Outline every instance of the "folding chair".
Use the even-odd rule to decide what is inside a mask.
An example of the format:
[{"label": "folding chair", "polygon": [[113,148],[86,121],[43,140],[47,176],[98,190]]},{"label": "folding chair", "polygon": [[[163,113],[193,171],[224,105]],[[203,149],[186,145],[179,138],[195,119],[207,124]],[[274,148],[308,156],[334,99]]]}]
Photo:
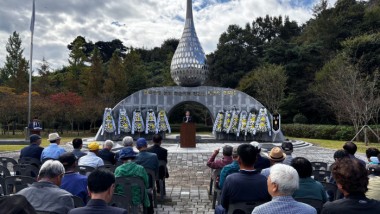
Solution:
[{"label": "folding chair", "polygon": [[158,183],[160,192],[160,196],[161,200],[165,198],[166,194],[165,177],[167,173],[167,162],[163,161],[164,160],[159,160],[159,174],[162,173],[163,175],[164,176],[159,176]]},{"label": "folding chair", "polygon": [[211,169],[210,183],[209,190],[210,188],[209,195],[212,195],[213,193],[212,188],[213,190],[214,183],[217,176],[218,175],[220,175],[221,169]]},{"label": "folding chair", "polygon": [[[5,167],[9,169],[13,169],[13,166],[16,165],[17,165],[17,161],[15,159],[7,157],[0,157],[0,164]],[[11,166],[8,166],[9,165]]]},{"label": "folding chair", "polygon": [[328,171],[328,164],[324,162],[311,162],[313,170],[313,171],[316,170],[323,170]]},{"label": "folding chair", "polygon": [[[117,189],[120,185],[123,191],[122,195],[126,198],[125,203],[126,201],[127,205],[124,205],[128,207],[127,211],[132,214],[136,214],[140,213],[139,210],[140,204],[143,208],[143,212],[146,214],[148,210],[144,207],[144,203],[146,191],[145,183],[141,177],[128,177],[125,176],[121,177],[116,177],[116,178],[115,184]],[[136,205],[137,204],[133,204],[132,197],[133,193],[132,191],[132,187],[139,188],[140,192],[140,203]]]},{"label": "folding chair", "polygon": [[330,171],[320,170],[314,170],[312,173],[312,174],[314,178],[314,180],[316,180],[320,182],[328,181],[331,175],[331,172]]},{"label": "folding chair", "polygon": [[112,199],[110,203],[108,205],[110,206],[122,208],[127,210],[130,209],[128,202],[127,197],[124,196],[119,194],[114,193],[112,197]]},{"label": "folding chair", "polygon": [[13,166],[13,169],[15,173],[15,175],[19,175],[33,177],[37,177],[39,172],[39,170],[35,165],[27,164],[18,164]]},{"label": "folding chair", "polygon": [[316,209],[318,214],[321,212],[322,208],[324,203],[320,200],[315,199],[303,198],[296,198],[295,200],[299,202],[301,202],[309,205],[315,208]]},{"label": "folding chair", "polygon": [[147,168],[145,168],[146,171],[149,177],[149,189],[152,189],[153,195],[153,202],[154,208],[157,208],[157,197],[156,180],[156,174],[154,170]]},{"label": "folding chair", "polygon": [[93,167],[80,165],[76,167],[76,171],[83,175],[88,176],[91,172],[95,170],[95,168]]},{"label": "folding chair", "polygon": [[327,193],[329,197],[329,201],[333,201],[339,199],[343,197],[343,193],[342,193],[338,190],[337,185],[333,184],[334,183],[321,182],[324,187],[324,188]]},{"label": "folding chair", "polygon": [[229,205],[227,214],[251,214],[253,210],[255,207],[267,202],[268,201],[254,201],[250,202],[246,202],[230,203]]},{"label": "folding chair", "polygon": [[15,176],[10,176],[5,178],[4,180],[5,190],[5,194],[8,195],[16,193],[21,190],[29,186],[27,185],[36,182],[35,178],[30,177],[26,176],[17,175]]},{"label": "folding chair", "polygon": [[99,166],[98,169],[106,169],[113,173],[114,173],[116,168],[117,168],[117,166],[110,164],[104,164],[106,165]]},{"label": "folding chair", "polygon": [[4,167],[5,166],[0,165],[0,184],[1,186],[0,191],[0,195],[5,195],[5,185],[4,181],[5,177],[11,176],[9,171],[8,168]]},{"label": "folding chair", "polygon": [[74,204],[75,209],[76,208],[80,207],[84,207],[85,205],[83,199],[77,196],[73,195],[74,196],[71,196],[73,200]]},{"label": "folding chair", "polygon": [[27,157],[22,157],[24,158],[20,158],[18,161],[18,164],[30,164],[35,166],[39,169],[42,164],[40,160],[35,158]]}]

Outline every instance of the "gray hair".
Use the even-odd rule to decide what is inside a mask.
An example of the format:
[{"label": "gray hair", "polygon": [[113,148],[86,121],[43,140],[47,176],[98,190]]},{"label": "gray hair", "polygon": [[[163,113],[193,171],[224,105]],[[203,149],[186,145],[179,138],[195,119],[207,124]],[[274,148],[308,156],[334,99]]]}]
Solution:
[{"label": "gray hair", "polygon": [[127,136],[123,138],[122,143],[124,147],[131,146],[133,145],[133,138],[129,136]]},{"label": "gray hair", "polygon": [[114,145],[113,141],[111,140],[106,140],[105,143],[106,148],[107,147],[111,147],[111,149]]},{"label": "gray hair", "polygon": [[270,174],[269,176],[272,182],[272,183],[276,183],[278,186],[278,191],[283,194],[288,195],[292,195],[299,187],[299,177],[297,172],[293,167],[283,164],[278,163],[278,164],[273,165],[270,169]]},{"label": "gray hair", "polygon": [[48,160],[44,162],[39,171],[39,177],[44,178],[54,178],[65,173],[65,170],[63,165],[60,161],[56,160]]}]

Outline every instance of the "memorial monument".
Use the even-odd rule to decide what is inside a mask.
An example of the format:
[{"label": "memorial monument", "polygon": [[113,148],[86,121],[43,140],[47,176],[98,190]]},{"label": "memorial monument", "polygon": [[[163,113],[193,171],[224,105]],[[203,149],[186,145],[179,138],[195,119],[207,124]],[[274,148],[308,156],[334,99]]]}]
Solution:
[{"label": "memorial monument", "polygon": [[240,91],[233,89],[207,86],[203,86],[208,76],[208,67],[206,58],[196,33],[194,24],[192,8],[192,0],[187,0],[187,4],[186,21],[183,33],[172,60],[170,71],[174,81],[178,86],[159,87],[146,89],[138,91],[129,96],[120,102],[112,109],[106,108],[103,120],[103,124],[96,135],[95,140],[102,141],[108,139],[119,140],[127,135],[131,135],[135,138],[142,136],[150,135],[154,133],[166,133],[171,131],[169,117],[173,109],[182,104],[192,102],[200,104],[207,108],[214,122],[213,133],[217,139],[240,140],[254,140],[262,142],[282,142],[284,138],[279,125],[276,125],[276,129],[272,129],[272,117],[265,107],[254,98]]}]

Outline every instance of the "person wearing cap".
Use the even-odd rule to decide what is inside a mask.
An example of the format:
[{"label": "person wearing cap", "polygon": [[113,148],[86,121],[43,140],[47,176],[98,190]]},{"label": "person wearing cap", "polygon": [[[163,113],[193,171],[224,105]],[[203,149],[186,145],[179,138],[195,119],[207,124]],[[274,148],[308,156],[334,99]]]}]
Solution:
[{"label": "person wearing cap", "polygon": [[269,176],[270,172],[270,170],[272,166],[279,163],[282,163],[286,156],[286,155],[282,150],[280,147],[273,147],[270,152],[268,156],[269,159],[271,163],[271,167],[266,168],[261,171],[261,174],[267,177]]},{"label": "person wearing cap", "polygon": [[219,152],[220,148],[216,149],[211,156],[207,162],[207,166],[211,168],[212,169],[221,169],[228,164],[232,163],[233,159],[232,158],[232,153],[233,149],[231,146],[227,145],[223,147],[223,156],[221,159],[215,160],[217,155],[219,154]]},{"label": "person wearing cap", "polygon": [[66,152],[64,148],[59,147],[61,139],[58,133],[52,133],[50,134],[49,135],[48,140],[50,143],[50,145],[43,150],[41,154],[41,162],[43,162],[48,159],[52,159],[57,160],[61,154],[65,153]]},{"label": "person wearing cap", "polygon": [[286,157],[282,163],[288,165],[290,165],[293,158],[292,156],[293,150],[293,144],[290,142],[283,142],[281,146],[281,147],[286,155]]},{"label": "person wearing cap", "polygon": [[[119,158],[123,163],[122,165],[118,166],[115,170],[115,177],[139,177],[143,179],[146,188],[148,189],[149,187],[149,179],[148,175],[143,166],[139,165],[135,162],[134,161],[136,158],[136,153],[134,152],[132,147],[126,147],[122,149],[121,149],[119,153]],[[132,203],[137,204],[141,203],[140,202],[140,189],[136,187],[132,187]],[[153,207],[151,202],[148,197],[147,192],[145,196],[144,207],[148,207],[148,211],[149,213],[153,213]],[[119,194],[123,194],[122,187],[116,186],[116,190],[115,192]]]},{"label": "person wearing cap", "polygon": [[106,140],[104,144],[104,148],[103,149],[99,151],[98,156],[103,159],[104,162],[107,162],[112,164],[113,166],[116,162],[115,157],[115,153],[110,150],[113,148],[114,144],[112,140]]},{"label": "person wearing cap", "polygon": [[85,207],[80,207],[70,210],[67,214],[127,214],[127,210],[121,208],[108,205],[111,201],[113,196],[115,185],[115,177],[113,173],[108,170],[104,169],[97,169],[89,174],[88,179],[88,190],[90,193],[91,198]]},{"label": "person wearing cap", "polygon": [[72,194],[60,188],[61,182],[65,172],[64,166],[57,160],[48,160],[43,163],[40,169],[38,174],[37,181],[25,188],[16,193],[17,195],[21,195],[25,196],[29,203],[33,206],[35,210],[40,211],[46,211],[52,213],[63,214],[67,214],[69,210],[74,209],[74,203],[72,198]]},{"label": "person wearing cap", "polygon": [[[127,136],[122,139],[122,143],[123,147],[129,147],[133,148],[133,138],[131,136]],[[119,155],[120,151],[116,153],[115,155],[115,159],[118,163],[119,159]]]},{"label": "person wearing cap", "polygon": [[158,174],[159,163],[157,155],[155,153],[151,153],[147,151],[147,142],[145,138],[139,138],[136,142],[136,146],[139,151],[134,161],[145,168],[152,169],[155,173],[157,176]]},{"label": "person wearing cap", "polygon": [[104,164],[103,160],[99,157],[97,156],[99,149],[100,145],[96,142],[90,142],[92,143],[88,144],[88,149],[89,151],[87,155],[83,156],[79,159],[78,164],[80,166],[89,166],[95,168],[100,167],[98,166],[103,166]]},{"label": "person wearing cap", "polygon": [[291,195],[298,189],[299,185],[299,177],[297,171],[292,167],[288,165],[282,164],[275,164],[271,169],[269,177],[267,179],[267,189],[269,193],[272,197],[271,201],[255,207],[251,214],[275,214],[279,213],[292,214],[318,214],[315,208],[307,204],[296,201]]},{"label": "person wearing cap", "polygon": [[257,158],[254,166],[256,170],[260,170],[271,167],[270,166],[270,162],[269,159],[261,155],[261,144],[255,141],[252,141],[250,144],[254,146],[257,150]]},{"label": "person wearing cap", "polygon": [[270,201],[270,196],[268,192],[266,178],[265,176],[261,175],[259,171],[255,170],[254,165],[256,159],[257,153],[256,148],[249,144],[240,144],[237,150],[238,156],[238,162],[241,170],[237,173],[230,174],[226,179],[223,185],[220,201],[222,203],[215,208],[215,214],[228,213],[229,204],[232,203],[244,202],[261,201]]},{"label": "person wearing cap", "polygon": [[222,189],[223,187],[224,182],[227,176],[233,173],[239,172],[240,168],[238,161],[238,157],[237,150],[238,147],[234,147],[233,150],[232,155],[233,161],[232,163],[227,165],[222,168],[219,178],[219,188]]},{"label": "person wearing cap", "polygon": [[87,201],[88,196],[87,187],[87,176],[79,174],[75,169],[77,165],[77,159],[75,155],[71,152],[70,152],[62,154],[59,158],[60,163],[61,162],[65,169],[65,173],[60,186],[63,189],[78,197],[82,198],[83,202],[86,203]]},{"label": "person wearing cap", "polygon": [[74,149],[73,150],[72,152],[76,157],[78,159],[83,156],[88,154],[86,153],[81,151],[83,144],[83,140],[80,138],[76,138],[72,140],[72,144]]},{"label": "person wearing cap", "polygon": [[40,160],[41,156],[41,154],[44,149],[43,147],[40,147],[41,142],[41,138],[39,135],[33,134],[29,136],[30,141],[30,145],[23,148],[20,152],[20,158],[28,157],[30,158],[34,158]]}]

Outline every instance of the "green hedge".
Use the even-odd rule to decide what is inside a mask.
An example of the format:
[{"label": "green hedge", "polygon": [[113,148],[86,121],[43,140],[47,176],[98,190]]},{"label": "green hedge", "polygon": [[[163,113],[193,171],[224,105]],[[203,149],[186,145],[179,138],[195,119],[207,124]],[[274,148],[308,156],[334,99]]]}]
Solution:
[{"label": "green hedge", "polygon": [[[285,136],[289,136],[301,138],[327,139],[332,140],[342,140],[347,141],[352,139],[356,133],[354,127],[350,126],[330,125],[316,125],[296,124],[282,124],[281,128]],[[372,134],[368,134],[369,138],[376,141],[374,136]]]}]

